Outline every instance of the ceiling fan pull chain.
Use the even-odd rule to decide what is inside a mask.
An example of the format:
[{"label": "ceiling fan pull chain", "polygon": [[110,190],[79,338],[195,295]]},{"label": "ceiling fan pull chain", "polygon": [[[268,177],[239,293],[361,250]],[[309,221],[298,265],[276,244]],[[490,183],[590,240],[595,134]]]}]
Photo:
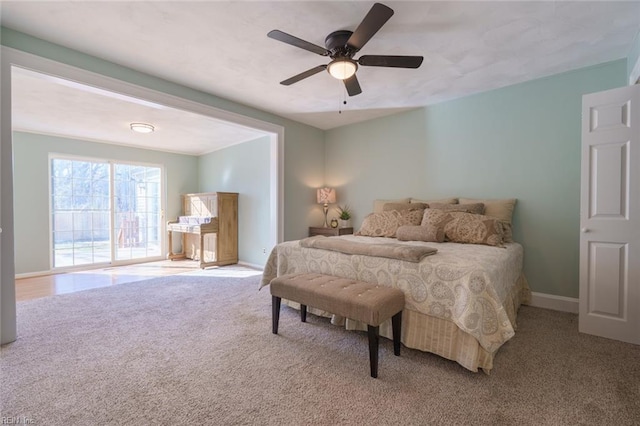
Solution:
[{"label": "ceiling fan pull chain", "polygon": [[346,87],[345,89],[343,85],[342,92],[343,96],[343,100],[340,104],[339,102],[339,114],[343,113],[342,112],[342,107],[343,103],[345,105],[347,104],[346,97]]}]

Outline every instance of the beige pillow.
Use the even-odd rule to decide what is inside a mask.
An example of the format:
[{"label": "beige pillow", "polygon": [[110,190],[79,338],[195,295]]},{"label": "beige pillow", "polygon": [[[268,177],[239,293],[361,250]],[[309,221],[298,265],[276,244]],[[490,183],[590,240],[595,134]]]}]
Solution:
[{"label": "beige pillow", "polygon": [[418,226],[409,225],[399,226],[396,232],[396,239],[403,241],[413,241],[436,242],[440,243],[444,241],[445,237],[444,228],[430,225],[424,226],[416,225]]},{"label": "beige pillow", "polygon": [[494,246],[502,246],[504,239],[504,232],[501,220],[488,216],[462,212],[448,212],[436,209],[426,209],[423,216],[422,226],[440,227],[444,227],[445,240],[459,243],[482,244]]},{"label": "beige pillow", "polygon": [[456,198],[452,197],[452,198],[439,199],[435,200],[423,200],[412,198],[411,199],[411,203],[424,203],[429,204],[433,203],[446,204],[457,204],[458,202],[458,198]]},{"label": "beige pillow", "polygon": [[451,204],[433,203],[428,205],[428,208],[437,209],[448,211],[453,211],[470,213],[477,214],[483,214],[485,208],[483,203],[465,204]]},{"label": "beige pillow", "polygon": [[424,209],[429,207],[429,205],[424,203],[385,203],[383,206],[383,211],[398,210],[398,211],[409,210],[413,210]]},{"label": "beige pillow", "polygon": [[479,203],[483,203],[485,207],[484,215],[493,217],[501,220],[503,225],[505,242],[513,242],[512,233],[512,217],[517,199],[475,199],[459,198],[460,204]]},{"label": "beige pillow", "polygon": [[420,226],[425,226],[440,227],[444,229],[445,225],[450,221],[454,219],[449,212],[439,209],[429,209],[424,209],[424,213],[421,222]]},{"label": "beige pillow", "polygon": [[409,198],[400,198],[402,199],[398,199],[384,200],[382,199],[374,200],[373,209],[373,213],[379,213],[383,211],[384,205],[384,204],[389,203],[409,203],[411,199]]},{"label": "beige pillow", "polygon": [[423,210],[407,210],[399,211],[395,210],[369,214],[364,219],[361,228],[355,235],[379,237],[395,237],[397,229],[401,226],[406,225],[419,225],[423,216]]}]

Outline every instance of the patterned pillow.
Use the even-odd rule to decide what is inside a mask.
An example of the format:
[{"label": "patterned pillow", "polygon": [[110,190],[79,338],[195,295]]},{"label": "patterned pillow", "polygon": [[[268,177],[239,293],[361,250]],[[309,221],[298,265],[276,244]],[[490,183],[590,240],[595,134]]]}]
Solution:
[{"label": "patterned pillow", "polygon": [[406,225],[419,225],[423,216],[423,210],[405,210],[401,211],[395,210],[369,214],[363,221],[361,228],[355,235],[379,237],[395,237],[397,229],[401,226]]},{"label": "patterned pillow", "polygon": [[429,225],[423,226],[404,225],[399,227],[396,232],[396,238],[401,241],[413,241],[436,242],[440,243],[444,242],[445,236],[444,228]]},{"label": "patterned pillow", "polygon": [[400,199],[380,199],[374,200],[373,208],[373,212],[375,213],[379,213],[383,211],[384,205],[388,203],[409,203],[411,199],[409,198],[402,198]]},{"label": "patterned pillow", "polygon": [[423,219],[422,217],[421,226],[425,226],[442,227],[444,230],[444,226],[453,219],[453,218],[449,212],[439,209],[433,209],[429,208],[424,210]]},{"label": "patterned pillow", "polygon": [[456,212],[450,212],[454,219],[445,225],[445,236],[452,242],[476,244],[481,244],[502,247],[504,240],[504,230],[502,222],[495,218],[487,216],[468,213]]},{"label": "patterned pillow", "polygon": [[425,203],[386,203],[383,207],[383,211],[387,211],[396,210],[400,211],[407,210],[419,210],[417,209],[423,210],[429,207],[429,205]]},{"label": "patterned pillow", "polygon": [[483,203],[463,204],[452,204],[434,203],[428,204],[428,208],[437,209],[448,211],[464,212],[468,213],[479,214],[481,215],[484,214],[485,207]]},{"label": "patterned pillow", "polygon": [[451,198],[447,198],[434,200],[424,200],[413,198],[411,198],[410,202],[413,203],[424,203],[429,204],[433,203],[446,204],[457,204],[458,202],[458,198],[452,197]]},{"label": "patterned pillow", "polygon": [[501,220],[492,217],[462,212],[448,212],[436,209],[426,209],[422,221],[422,226],[432,226],[444,228],[445,239],[449,241],[460,243],[481,244],[496,246],[502,246],[504,241],[504,232]]},{"label": "patterned pillow", "polygon": [[460,204],[477,203],[483,203],[485,207],[484,215],[499,219],[502,223],[505,236],[505,242],[513,242],[512,233],[512,216],[517,200],[518,199],[478,199],[460,198]]}]

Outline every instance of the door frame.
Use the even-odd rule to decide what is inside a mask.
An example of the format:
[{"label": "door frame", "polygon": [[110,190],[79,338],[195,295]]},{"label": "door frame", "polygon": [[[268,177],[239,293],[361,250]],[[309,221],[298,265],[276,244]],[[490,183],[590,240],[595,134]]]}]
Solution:
[{"label": "door frame", "polygon": [[2,94],[0,108],[2,112],[0,123],[0,170],[1,176],[0,197],[3,201],[0,207],[0,227],[3,231],[0,235],[0,250],[2,254],[0,261],[0,345],[16,340],[15,264],[14,251],[12,140],[11,97],[11,69],[15,66],[54,76],[139,99],[230,122],[263,131],[270,136],[270,243],[271,247],[283,241],[284,183],[284,126],[260,120],[180,97],[117,79],[8,47],[0,45],[0,90]]}]

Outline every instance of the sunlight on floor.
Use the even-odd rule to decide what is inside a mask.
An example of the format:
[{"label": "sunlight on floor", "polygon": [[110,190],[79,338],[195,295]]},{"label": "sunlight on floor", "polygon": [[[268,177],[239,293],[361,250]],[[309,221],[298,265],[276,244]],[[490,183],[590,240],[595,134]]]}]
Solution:
[{"label": "sunlight on floor", "polygon": [[200,276],[207,277],[205,276],[216,277],[233,277],[240,278],[261,275],[263,271],[254,269],[247,267],[236,265],[227,266],[216,268],[209,268],[202,270],[192,271],[180,274],[180,275],[195,276]]},{"label": "sunlight on floor", "polygon": [[16,280],[16,300],[21,301],[97,288],[124,284],[159,277],[173,275],[183,275],[207,277],[230,277],[241,278],[262,275],[262,270],[239,265],[233,265],[218,267],[211,267],[203,270],[199,268],[199,262],[192,260],[168,261],[169,260],[131,265],[47,275]]}]

